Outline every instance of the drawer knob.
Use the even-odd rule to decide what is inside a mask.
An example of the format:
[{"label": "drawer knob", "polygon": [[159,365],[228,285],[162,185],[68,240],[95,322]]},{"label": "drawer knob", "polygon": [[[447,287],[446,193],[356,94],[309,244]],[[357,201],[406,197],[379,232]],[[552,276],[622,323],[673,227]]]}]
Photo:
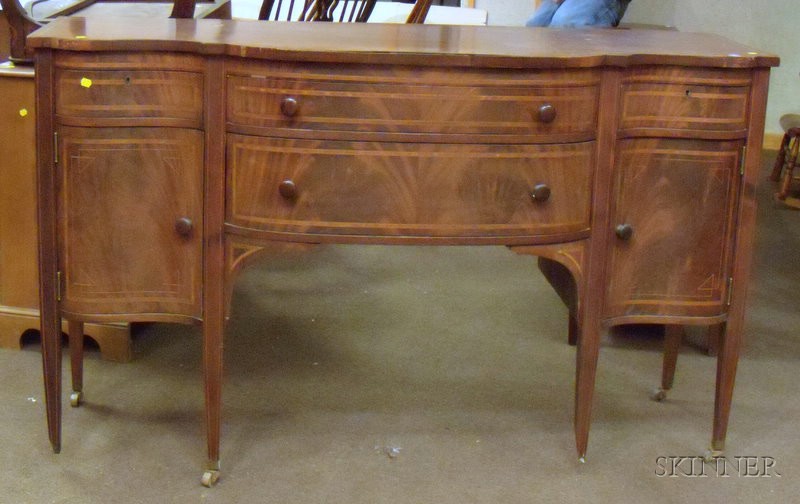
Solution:
[{"label": "drawer knob", "polygon": [[631,238],[633,232],[633,228],[630,224],[624,223],[626,224],[621,224],[617,225],[615,229],[615,233],[619,239],[627,241]]},{"label": "drawer knob", "polygon": [[287,117],[293,117],[298,113],[299,105],[296,99],[292,97],[285,97],[282,101],[280,107],[282,114]]},{"label": "drawer knob", "polygon": [[283,180],[279,185],[278,190],[281,196],[287,199],[292,200],[296,199],[298,192],[296,185],[292,180]]},{"label": "drawer knob", "polygon": [[193,228],[193,221],[187,217],[183,217],[176,220],[175,225],[175,229],[178,234],[184,237],[188,237],[191,235]]},{"label": "drawer knob", "polygon": [[539,121],[543,123],[550,123],[554,121],[556,117],[556,110],[554,106],[550,104],[545,104],[539,107],[538,112]]},{"label": "drawer knob", "polygon": [[536,184],[531,194],[532,199],[537,202],[543,202],[548,200],[551,194],[551,190],[548,185],[544,184]]}]

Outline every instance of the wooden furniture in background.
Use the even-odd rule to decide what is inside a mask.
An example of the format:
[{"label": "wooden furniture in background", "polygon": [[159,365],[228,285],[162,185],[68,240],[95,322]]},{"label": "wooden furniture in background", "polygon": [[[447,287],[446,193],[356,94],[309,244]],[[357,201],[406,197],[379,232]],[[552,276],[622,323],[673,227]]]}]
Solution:
[{"label": "wooden furniture in background", "polygon": [[313,21],[366,22],[377,0],[344,0],[337,2],[330,0],[299,0],[295,2],[279,0],[263,0],[258,19],[263,20],[286,21]]},{"label": "wooden furniture in background", "polygon": [[780,183],[776,198],[782,201],[788,206],[800,209],[800,199],[790,196],[793,182],[797,176],[795,172],[800,155],[800,114],[785,114],[780,119],[780,125],[784,132],[777,156],[771,175],[772,180]]},{"label": "wooden furniture in background", "polygon": [[[21,337],[27,330],[39,330],[39,313],[37,245],[35,147],[35,109],[34,70],[28,67],[13,67],[7,64],[0,64],[0,94],[3,98],[0,108],[0,151],[3,157],[0,167],[0,348],[20,348]],[[85,333],[98,343],[103,358],[114,361],[123,362],[130,360],[132,355],[129,324],[124,323],[111,324],[86,324]]]},{"label": "wooden furniture in background", "polygon": [[[386,22],[386,12],[394,10],[387,8],[389,4],[372,0],[349,0],[343,1],[321,0],[299,0],[295,2],[271,0],[263,0],[256,12],[251,2],[241,1],[234,6],[234,16],[241,19],[251,19],[281,21],[321,21],[344,22],[366,22],[372,20],[372,14],[376,12],[379,14],[377,22]],[[416,24],[424,23],[431,6],[431,0],[415,0],[406,3],[413,4],[403,20],[407,23]]]},{"label": "wooden furniture in background", "polygon": [[32,60],[32,51],[25,47],[25,37],[41,25],[28,16],[18,0],[0,0],[0,1],[9,31],[9,57],[12,61],[19,62],[26,62],[30,63]]},{"label": "wooden furniture in background", "polygon": [[0,10],[0,61],[6,61],[9,56],[9,49],[10,37],[8,21],[5,12],[2,10]]},{"label": "wooden furniture in background", "polygon": [[208,0],[204,1],[190,0],[175,0],[174,2],[166,0],[137,0],[133,1],[117,0],[82,0],[76,4],[66,9],[48,13],[48,20],[53,18],[66,16],[85,17],[103,17],[107,18],[120,17],[192,18],[205,19],[231,19],[231,0]]},{"label": "wooden furniture in background", "polygon": [[127,2],[123,0],[78,0],[66,8],[58,7],[53,8],[44,3],[37,4],[36,18],[29,15],[18,0],[0,0],[9,26],[9,56],[11,61],[22,64],[32,64],[32,53],[25,43],[26,37],[33,31],[47,23],[51,19],[65,16],[113,18],[118,17],[154,17],[231,19],[230,0],[212,0],[197,2],[197,0],[175,0],[175,2],[158,0],[138,0],[134,2]]},{"label": "wooden furniture in background", "polygon": [[[0,166],[0,347],[19,349],[21,338],[27,330],[39,330],[38,292],[35,166],[35,113],[34,76],[33,69],[2,64],[0,68],[0,95],[5,99],[0,106],[0,148],[5,159]],[[131,360],[131,347],[129,325],[123,324],[89,324],[84,332],[97,342],[104,358],[121,362]]]},{"label": "wooden furniture in background", "polygon": [[616,324],[726,325],[718,358],[711,454],[720,454],[725,441],[743,324],[746,286],[752,257],[755,205],[769,70],[779,60],[716,36],[640,30],[592,30],[590,46],[584,30],[322,23],[264,23],[243,21],[153,20],[144,31],[125,22],[64,19],[53,22],[28,40],[37,49],[40,252],[45,379],[49,433],[54,450],[60,450],[61,361],[56,329],[62,315],[77,327],[87,322],[153,320],[202,325],[208,466],[202,481],[209,486],[218,478],[224,322],[236,273],[246,261],[273,243],[349,244],[506,245],[516,253],[534,255],[573,280],[556,284],[568,300],[577,336],[574,428],[579,458],[586,454],[600,334]]},{"label": "wooden furniture in background", "polygon": [[431,0],[417,0],[414,2],[414,6],[407,20],[407,23],[417,24],[421,24],[425,22],[426,18],[431,6]]}]

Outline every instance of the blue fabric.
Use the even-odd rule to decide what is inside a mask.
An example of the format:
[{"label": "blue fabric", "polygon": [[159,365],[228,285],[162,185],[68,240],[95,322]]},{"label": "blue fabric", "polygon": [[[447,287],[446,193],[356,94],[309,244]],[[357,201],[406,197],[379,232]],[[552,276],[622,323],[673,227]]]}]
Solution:
[{"label": "blue fabric", "polygon": [[526,26],[553,27],[602,26],[610,27],[617,26],[631,0],[563,0],[560,4],[550,0],[543,0],[530,19],[526,22]]}]

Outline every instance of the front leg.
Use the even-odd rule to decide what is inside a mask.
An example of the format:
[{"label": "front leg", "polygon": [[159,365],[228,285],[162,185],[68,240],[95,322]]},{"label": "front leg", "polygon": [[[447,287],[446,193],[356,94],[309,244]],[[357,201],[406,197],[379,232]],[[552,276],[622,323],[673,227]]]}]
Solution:
[{"label": "front leg", "polygon": [[728,424],[732,401],[733,392],[741,344],[741,316],[736,321],[730,320],[724,327],[724,332],[721,336],[717,365],[715,400],[712,441],[710,449],[706,458],[721,456],[724,450]]},{"label": "front leg", "polygon": [[594,391],[598,357],[599,357],[599,343],[601,338],[602,330],[598,321],[584,320],[579,326],[578,331],[576,361],[574,425],[576,444],[580,462],[584,463],[587,449],[591,418],[591,411]]}]

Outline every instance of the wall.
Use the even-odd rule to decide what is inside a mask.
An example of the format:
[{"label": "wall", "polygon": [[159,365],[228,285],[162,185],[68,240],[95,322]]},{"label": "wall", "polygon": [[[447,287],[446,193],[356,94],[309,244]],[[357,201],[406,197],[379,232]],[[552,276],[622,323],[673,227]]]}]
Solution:
[{"label": "wall", "polygon": [[772,71],[770,89],[767,111],[766,132],[774,134],[782,133],[777,121],[781,115],[788,112],[800,112],[800,46],[797,35],[800,24],[800,13],[797,0],[632,0],[624,21],[675,25],[680,31],[693,32],[709,32],[723,35],[761,50],[778,54],[781,58],[781,66]]},{"label": "wall", "polygon": [[488,11],[488,24],[493,25],[508,26],[523,25],[526,19],[533,13],[534,9],[535,0],[475,0],[475,7]]},{"label": "wall", "polygon": [[[772,144],[781,132],[778,122],[780,115],[789,112],[800,112],[800,44],[797,37],[800,32],[800,13],[798,0],[633,0],[622,22],[653,24],[674,26],[683,32],[707,32],[720,34],[763,51],[778,54],[781,58],[781,66],[772,72],[767,112],[766,129]],[[534,0],[476,0],[476,7],[489,11],[489,23],[499,25],[522,25],[533,9]]]}]

